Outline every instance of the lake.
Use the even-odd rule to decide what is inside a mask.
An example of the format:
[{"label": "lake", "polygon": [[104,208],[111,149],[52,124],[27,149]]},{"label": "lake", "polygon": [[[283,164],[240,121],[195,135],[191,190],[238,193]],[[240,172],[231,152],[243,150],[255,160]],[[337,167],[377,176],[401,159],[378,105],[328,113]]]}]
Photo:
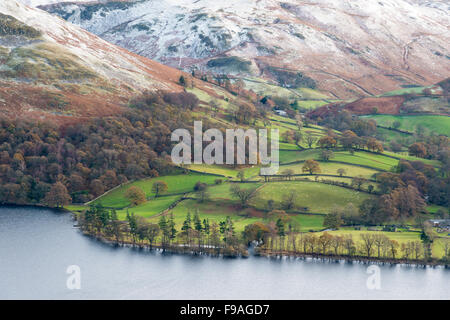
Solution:
[{"label": "lake", "polygon": [[[157,252],[128,248],[115,248],[84,236],[75,228],[70,214],[41,208],[23,207],[0,207],[0,299],[450,299],[450,270],[442,268],[379,265],[379,289],[368,289],[367,279],[376,275],[367,273],[368,264],[295,259],[272,259],[260,257],[251,257],[247,259],[229,259],[180,255],[164,255]],[[79,266],[81,289],[68,289],[66,282],[71,275],[67,273],[68,266]]]}]

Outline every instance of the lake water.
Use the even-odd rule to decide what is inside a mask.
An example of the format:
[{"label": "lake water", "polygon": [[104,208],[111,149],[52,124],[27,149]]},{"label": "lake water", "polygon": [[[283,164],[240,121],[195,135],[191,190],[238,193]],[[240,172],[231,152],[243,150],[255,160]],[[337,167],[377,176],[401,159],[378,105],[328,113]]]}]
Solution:
[{"label": "lake water", "polygon": [[[245,259],[230,259],[169,255],[128,248],[114,248],[84,236],[74,227],[70,214],[60,213],[45,209],[18,207],[1,207],[0,212],[0,299],[212,299],[427,299],[450,299],[450,270],[442,268],[423,268],[403,266],[380,266],[380,289],[368,289],[367,280],[371,275],[367,273],[367,265],[356,263],[337,263],[295,259],[286,260],[252,257]],[[80,266],[80,290],[67,289],[67,268],[72,265]]]}]

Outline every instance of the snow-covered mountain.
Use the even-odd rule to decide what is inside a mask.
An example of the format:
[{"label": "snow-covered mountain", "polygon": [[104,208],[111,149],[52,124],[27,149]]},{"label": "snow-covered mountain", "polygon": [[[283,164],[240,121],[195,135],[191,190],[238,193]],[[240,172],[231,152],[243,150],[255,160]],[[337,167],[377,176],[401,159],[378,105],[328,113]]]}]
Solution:
[{"label": "snow-covered mountain", "polygon": [[0,113],[12,116],[25,116],[50,117],[72,119],[79,117],[108,115],[120,111],[130,98],[146,90],[161,90],[178,91],[183,90],[177,83],[182,72],[137,55],[115,45],[109,43],[90,33],[59,18],[38,9],[30,8],[13,0],[1,0],[0,5]]},{"label": "snow-covered mountain", "polygon": [[[21,0],[18,2],[20,2],[27,5],[32,7],[36,7],[42,5],[54,4],[63,2],[67,2],[69,1],[53,0]],[[70,2],[74,3],[78,2],[82,3],[86,3],[90,1],[82,0],[71,0]]]},{"label": "snow-covered mountain", "polygon": [[314,79],[319,88],[337,97],[346,98],[380,93],[409,85],[429,85],[448,77],[450,73],[450,10],[448,1],[396,0],[369,1],[365,0],[229,0],[225,1],[209,0],[172,0],[82,1],[54,4],[58,0],[22,0],[34,6],[49,2],[53,3],[42,8],[135,53],[181,69],[209,69],[217,73],[223,72],[269,78],[282,82],[286,79],[296,78],[296,72],[301,72],[298,83],[288,83],[284,85],[310,85],[309,77]]}]

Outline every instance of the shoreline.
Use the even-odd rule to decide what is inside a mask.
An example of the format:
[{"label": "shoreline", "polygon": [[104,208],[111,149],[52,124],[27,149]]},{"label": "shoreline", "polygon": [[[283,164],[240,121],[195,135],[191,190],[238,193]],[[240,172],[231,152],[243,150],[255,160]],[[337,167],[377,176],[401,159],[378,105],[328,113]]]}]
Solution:
[{"label": "shoreline", "polygon": [[[140,244],[129,241],[124,241],[119,244],[103,237],[98,237],[82,231],[76,226],[82,235],[104,244],[112,246],[153,251],[161,251],[161,253],[195,256],[206,256],[216,258],[238,259],[242,258],[246,259],[250,257],[261,257],[281,259],[288,258],[311,259],[322,262],[341,262],[350,263],[377,264],[395,266],[395,265],[426,268],[427,267],[442,267],[446,269],[450,269],[450,262],[445,262],[437,260],[428,261],[384,258],[359,256],[333,255],[314,254],[297,252],[264,252],[267,250],[255,247],[251,251],[249,246],[246,251],[239,254],[232,254],[205,252],[197,252],[198,246],[189,247],[178,245],[178,247],[172,246],[164,248],[160,245],[156,245]],[[210,251],[215,248],[209,247]]]},{"label": "shoreline", "polygon": [[[119,244],[103,237],[99,237],[82,231],[78,225],[73,226],[80,231],[81,235],[86,236],[94,240],[111,246],[124,247],[161,251],[165,253],[195,256],[203,256],[229,258],[237,259],[238,258],[248,258],[251,256],[260,257],[275,258],[279,259],[284,258],[290,258],[311,259],[330,262],[334,261],[336,262],[343,261],[347,263],[362,263],[366,264],[370,263],[377,264],[424,267],[435,267],[440,266],[446,269],[450,269],[450,261],[441,261],[434,259],[432,261],[412,260],[358,256],[336,255],[328,255],[286,251],[278,251],[270,252],[266,249],[254,247],[251,254],[248,246],[245,252],[241,251],[237,254],[236,253],[224,252],[215,253],[211,252],[215,248],[209,247],[206,251],[210,252],[197,252],[198,246],[189,247],[186,251],[186,246],[178,245],[178,247],[170,246],[165,248],[159,244],[154,245],[134,243],[130,241],[123,241]],[[77,216],[75,212],[65,208],[60,208],[48,207],[44,205],[34,204],[2,204],[1,207],[21,208],[34,208],[45,209],[58,212],[70,213],[73,221],[77,222]],[[220,248],[220,251],[226,251],[226,248]],[[205,250],[205,247],[201,248]]]},{"label": "shoreline", "polygon": [[296,252],[285,252],[281,253],[275,252],[273,253],[265,252],[263,253],[256,253],[255,256],[258,256],[272,258],[290,258],[311,259],[331,262],[333,261],[337,262],[342,261],[348,263],[378,264],[384,265],[388,265],[395,266],[393,265],[407,266],[424,267],[422,268],[431,267],[436,267],[440,266],[446,269],[450,269],[450,262],[445,262],[434,260],[428,262],[419,260],[394,259],[386,258],[358,256],[334,255],[315,254]]}]

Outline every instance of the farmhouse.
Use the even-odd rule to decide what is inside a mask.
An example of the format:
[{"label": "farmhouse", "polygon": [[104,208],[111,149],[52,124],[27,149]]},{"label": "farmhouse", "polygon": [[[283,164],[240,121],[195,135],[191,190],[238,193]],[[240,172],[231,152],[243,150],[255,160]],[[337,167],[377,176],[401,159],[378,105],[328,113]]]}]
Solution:
[{"label": "farmhouse", "polygon": [[286,111],[277,109],[274,110],[274,111],[277,115],[281,116],[286,117],[287,115]]},{"label": "farmhouse", "polygon": [[[431,226],[438,228],[438,233],[450,231],[450,219],[433,219],[428,221],[433,225]],[[450,233],[449,234],[450,236]]]},{"label": "farmhouse", "polygon": [[432,227],[449,228],[450,226],[450,219],[433,219],[428,221],[434,226]]}]

